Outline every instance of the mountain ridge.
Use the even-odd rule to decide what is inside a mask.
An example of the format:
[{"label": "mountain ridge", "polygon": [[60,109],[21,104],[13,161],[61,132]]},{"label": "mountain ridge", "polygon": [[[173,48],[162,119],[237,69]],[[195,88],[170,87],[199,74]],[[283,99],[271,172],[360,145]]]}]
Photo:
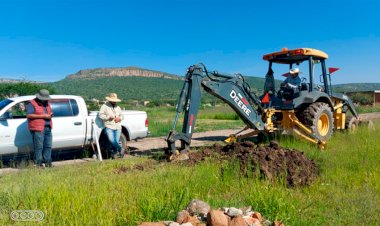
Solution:
[{"label": "mountain ridge", "polygon": [[162,78],[169,79],[182,80],[183,77],[176,75],[163,72],[155,70],[146,69],[134,66],[130,66],[126,67],[115,67],[111,68],[109,67],[105,68],[83,69],[73,74],[68,75],[65,79],[80,79],[78,78],[87,79],[92,79],[98,77],[128,77],[132,76],[139,77]]}]

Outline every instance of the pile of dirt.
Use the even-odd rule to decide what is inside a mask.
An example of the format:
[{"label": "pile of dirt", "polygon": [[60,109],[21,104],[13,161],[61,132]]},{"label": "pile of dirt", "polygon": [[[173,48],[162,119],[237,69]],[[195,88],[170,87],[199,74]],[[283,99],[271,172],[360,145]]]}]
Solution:
[{"label": "pile of dirt", "polygon": [[236,143],[224,146],[216,144],[211,147],[202,150],[198,152],[192,152],[188,154],[189,158],[186,164],[194,164],[205,159],[206,158],[214,155],[218,158],[228,159],[235,158],[239,161],[242,175],[247,176],[251,174],[271,180],[280,177],[286,178],[287,185],[292,187],[306,185],[310,184],[318,175],[318,169],[314,161],[307,158],[301,151],[291,149],[281,148],[277,142],[273,141],[267,146],[258,146],[251,142],[247,141],[242,143]]},{"label": "pile of dirt", "polygon": [[[223,146],[217,143],[210,147],[206,147],[201,150],[185,154],[181,154],[174,159],[171,163],[187,166],[192,166],[208,158],[211,158],[216,161],[221,160],[230,160],[237,159],[240,165],[240,173],[244,176],[251,176],[263,178],[273,181],[277,178],[286,178],[286,184],[290,187],[309,185],[318,175],[318,169],[314,161],[309,159],[300,151],[293,149],[287,149],[280,146],[277,142],[273,141],[267,146],[259,146],[249,141],[239,143],[235,143]],[[129,166],[118,167],[114,172],[117,173],[126,173],[132,171],[142,171],[155,169],[162,160],[152,160]]]}]

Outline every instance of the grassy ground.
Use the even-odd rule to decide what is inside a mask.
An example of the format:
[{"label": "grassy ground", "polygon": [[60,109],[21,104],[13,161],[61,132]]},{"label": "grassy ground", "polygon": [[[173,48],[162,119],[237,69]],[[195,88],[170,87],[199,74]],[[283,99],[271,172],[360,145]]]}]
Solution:
[{"label": "grassy ground", "polygon": [[[231,108],[226,105],[220,105],[222,106],[208,107],[201,107],[199,110],[198,116],[196,120],[195,129],[196,132],[201,132],[210,130],[229,129],[242,128],[244,124],[237,115]],[[156,107],[154,108],[144,108],[140,109],[147,112],[149,120],[149,129],[154,137],[159,136],[166,136],[172,127],[176,112],[175,111],[175,107]],[[177,131],[181,131],[182,126],[183,118],[180,118],[177,125]]]},{"label": "grassy ground", "polygon": [[378,104],[379,105],[371,106],[358,106],[357,109],[358,113],[365,113],[380,112],[380,105]]},{"label": "grassy ground", "polygon": [[280,143],[284,146],[301,150],[310,158],[314,159],[320,169],[320,176],[311,186],[293,189],[287,188],[280,179],[276,184],[250,177],[244,178],[239,176],[239,165],[235,162],[217,162],[207,161],[195,166],[187,167],[164,163],[152,163],[152,169],[130,171],[125,169],[142,162],[151,161],[145,158],[132,158],[124,160],[113,160],[45,169],[29,169],[21,172],[0,177],[0,225],[13,224],[9,217],[10,211],[25,209],[42,210],[46,215],[40,225],[134,225],[143,221],[173,220],[179,210],[183,209],[191,199],[198,198],[210,203],[211,207],[234,206],[239,207],[251,205],[255,211],[259,211],[270,220],[281,220],[288,225],[378,225],[378,214],[380,210],[380,143],[378,139],[380,125],[378,123],[374,132],[361,127],[355,134],[349,134],[337,132],[329,143],[328,150],[321,152],[312,145],[290,138],[280,138]]}]

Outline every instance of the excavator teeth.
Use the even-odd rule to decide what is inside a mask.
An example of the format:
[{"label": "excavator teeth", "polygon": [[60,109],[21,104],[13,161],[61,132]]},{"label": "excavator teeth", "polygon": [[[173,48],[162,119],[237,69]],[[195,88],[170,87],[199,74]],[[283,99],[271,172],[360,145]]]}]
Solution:
[{"label": "excavator teeth", "polygon": [[231,134],[228,138],[224,140],[224,142],[229,143],[233,143],[237,141],[237,137],[233,134]]}]

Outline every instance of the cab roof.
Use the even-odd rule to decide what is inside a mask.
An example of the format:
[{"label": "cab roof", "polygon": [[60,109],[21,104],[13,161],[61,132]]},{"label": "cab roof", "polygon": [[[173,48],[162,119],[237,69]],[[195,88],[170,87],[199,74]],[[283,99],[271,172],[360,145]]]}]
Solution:
[{"label": "cab roof", "polygon": [[313,56],[314,59],[327,59],[328,55],[324,52],[316,49],[308,48],[300,48],[289,50],[285,47],[282,51],[270,53],[263,56],[263,59],[267,61],[271,61],[275,63],[287,64],[300,63],[304,61],[309,59],[309,56]]}]

